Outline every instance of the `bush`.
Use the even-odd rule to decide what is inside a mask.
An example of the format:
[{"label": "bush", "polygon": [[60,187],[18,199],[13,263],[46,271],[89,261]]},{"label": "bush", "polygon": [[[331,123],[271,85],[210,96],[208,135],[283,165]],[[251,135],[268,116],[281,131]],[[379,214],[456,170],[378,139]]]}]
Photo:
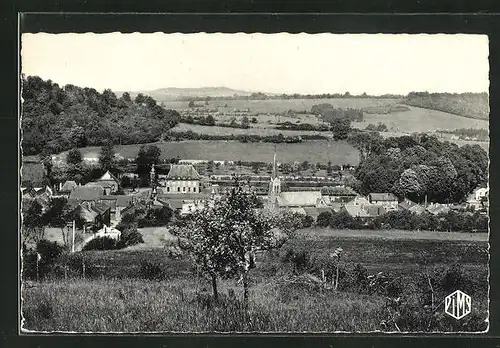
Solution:
[{"label": "bush", "polygon": [[332,219],[333,215],[331,212],[327,211],[323,212],[322,212],[318,215],[316,224],[320,227],[325,227],[330,226],[330,223]]},{"label": "bush", "polygon": [[302,273],[311,269],[313,265],[312,258],[313,260],[313,247],[309,244],[305,238],[298,238],[291,241],[284,246],[280,251],[280,258],[281,262],[286,263],[291,265],[294,273]]},{"label": "bush", "polygon": [[148,261],[143,261],[141,264],[140,272],[141,278],[149,280],[154,280],[159,281],[167,279],[167,275],[163,268],[162,264]]},{"label": "bush", "polygon": [[119,240],[116,245],[116,248],[120,249],[125,248],[129,246],[136,245],[144,242],[142,234],[138,232],[137,228],[133,225],[123,229]]},{"label": "bush", "polygon": [[311,227],[314,222],[314,220],[310,215],[306,215],[302,220],[302,225],[304,228],[308,228]]},{"label": "bush", "polygon": [[90,241],[84,246],[82,250],[84,251],[93,250],[113,250],[118,248],[118,243],[115,239],[105,236],[103,237],[98,237]]}]

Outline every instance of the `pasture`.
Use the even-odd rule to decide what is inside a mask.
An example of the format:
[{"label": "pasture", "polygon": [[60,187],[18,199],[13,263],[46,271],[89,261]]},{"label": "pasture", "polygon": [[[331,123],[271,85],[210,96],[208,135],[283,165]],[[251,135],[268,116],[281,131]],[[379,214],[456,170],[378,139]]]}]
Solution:
[{"label": "pasture", "polygon": [[370,114],[364,113],[364,122],[353,122],[352,126],[357,128],[364,129],[369,123],[376,124],[380,122],[385,124],[390,131],[407,133],[418,132],[433,132],[437,130],[446,129],[472,128],[485,129],[489,129],[489,121],[483,120],[473,119],[455,115],[440,111],[409,106],[410,111],[397,112],[386,114]]},{"label": "pasture", "polygon": [[[106,332],[173,331],[205,332],[254,331],[279,332],[289,331],[302,332],[348,331],[353,332],[396,331],[395,326],[381,324],[388,321],[386,297],[382,294],[360,292],[348,287],[341,291],[328,290],[296,282],[289,265],[282,260],[289,248],[296,250],[310,250],[313,260],[320,259],[339,246],[343,248],[341,263],[342,270],[351,272],[358,263],[371,274],[382,272],[395,277],[409,312],[402,309],[398,320],[401,331],[482,331],[486,330],[487,307],[488,246],[486,241],[460,240],[403,239],[405,233],[396,231],[398,238],[388,239],[383,236],[368,238],[361,236],[341,236],[307,233],[305,239],[298,238],[289,242],[279,250],[258,255],[256,268],[251,272],[250,305],[248,312],[241,305],[242,287],[235,279],[219,280],[219,291],[222,297],[219,303],[212,303],[210,284],[194,272],[189,259],[171,260],[164,248],[132,250],[94,251],[81,253],[88,265],[88,278],[50,279],[39,282],[24,282],[23,288],[24,329],[48,331]],[[428,317],[424,310],[411,303],[421,291],[427,291],[422,277],[426,271],[436,275],[436,288],[442,267],[458,262],[467,276],[460,288],[473,295],[473,311],[465,320],[457,321],[445,316],[441,302],[435,316]],[[144,263],[157,265],[161,271],[159,280],[149,280],[143,270]],[[436,291],[436,304],[442,301],[448,290]],[[149,230],[155,236],[163,235],[157,230]],[[350,278],[342,278],[341,284],[347,284]]]},{"label": "pasture", "polygon": [[[184,159],[250,161],[272,162],[275,144],[262,142],[256,143],[242,143],[235,141],[181,141],[177,142],[159,142],[153,144],[161,148],[161,159],[177,157]],[[279,162],[309,161],[311,163],[326,163],[330,161],[334,164],[347,164],[356,165],[359,161],[359,152],[355,148],[343,141],[318,140],[299,143],[286,143],[276,144],[277,157]],[[114,146],[115,153],[127,158],[136,158],[141,144]],[[88,147],[80,149],[84,157],[97,154],[101,151],[98,147]]]},{"label": "pasture", "polygon": [[[240,110],[249,109],[251,113],[282,113],[290,110],[299,111],[310,111],[312,106],[324,103],[332,104],[336,108],[360,108],[398,103],[399,99],[353,98],[336,98],[332,99],[299,99],[277,100],[214,100],[210,101],[208,106],[204,105],[204,102],[196,102],[203,107],[214,108],[218,108],[220,112],[231,112],[236,109]],[[164,104],[166,108],[179,110],[188,109],[189,101],[171,101]]]},{"label": "pasture", "polygon": [[282,134],[285,136],[302,135],[306,134],[309,135],[321,135],[327,137],[332,137],[331,132],[307,131],[284,130],[274,129],[275,125],[256,124],[247,129],[215,126],[208,126],[193,124],[180,123],[170,130],[174,132],[184,132],[191,131],[198,134],[217,135],[255,135],[266,136]]}]

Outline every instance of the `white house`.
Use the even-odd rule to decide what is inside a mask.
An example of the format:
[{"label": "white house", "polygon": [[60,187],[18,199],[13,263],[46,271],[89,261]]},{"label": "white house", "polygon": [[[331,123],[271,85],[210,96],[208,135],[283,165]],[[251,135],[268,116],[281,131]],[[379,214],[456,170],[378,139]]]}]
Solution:
[{"label": "white house", "polygon": [[200,193],[202,188],[201,177],[193,166],[194,165],[179,165],[173,164],[165,180],[165,187],[161,189],[163,189],[164,193],[173,194]]}]

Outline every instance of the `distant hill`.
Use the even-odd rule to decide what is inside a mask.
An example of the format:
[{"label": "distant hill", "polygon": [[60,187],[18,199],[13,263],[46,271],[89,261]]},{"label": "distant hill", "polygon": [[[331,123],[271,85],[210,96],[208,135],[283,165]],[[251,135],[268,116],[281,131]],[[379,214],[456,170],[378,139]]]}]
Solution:
[{"label": "distant hill", "polygon": [[[236,94],[240,96],[250,96],[253,92],[233,89],[226,87],[211,87],[189,88],[179,88],[170,87],[147,91],[133,91],[128,93],[133,97],[140,93],[150,96],[158,101],[169,101],[187,98],[223,97],[230,97]],[[117,92],[118,96],[122,94],[122,92]]]}]

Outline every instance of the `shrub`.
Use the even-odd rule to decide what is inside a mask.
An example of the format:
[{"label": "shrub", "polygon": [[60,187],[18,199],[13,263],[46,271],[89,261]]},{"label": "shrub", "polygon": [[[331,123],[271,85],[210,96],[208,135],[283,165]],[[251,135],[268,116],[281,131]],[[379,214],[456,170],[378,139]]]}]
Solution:
[{"label": "shrub", "polygon": [[167,279],[167,275],[163,268],[162,264],[148,261],[143,261],[141,264],[140,272],[141,278],[149,280],[154,280],[159,281]]},{"label": "shrub", "polygon": [[330,225],[330,221],[332,220],[332,213],[328,211],[324,211],[326,212],[322,212],[318,215],[316,225],[322,227],[326,227]]},{"label": "shrub", "polygon": [[125,248],[129,246],[136,245],[144,242],[142,234],[138,232],[137,228],[133,225],[123,229],[121,234],[120,239],[116,244],[116,248],[120,249]]},{"label": "shrub", "polygon": [[312,258],[313,260],[313,249],[310,244],[308,244],[306,238],[298,238],[290,242],[285,245],[280,251],[280,258],[281,262],[291,264],[294,273],[301,273],[309,270],[313,265]]},{"label": "shrub", "polygon": [[118,248],[118,243],[115,239],[105,236],[103,237],[98,237],[90,241],[84,246],[82,250],[84,251],[93,250],[113,250]]},{"label": "shrub", "polygon": [[314,220],[310,215],[306,215],[302,220],[302,226],[305,228],[311,227],[314,222]]},{"label": "shrub", "polygon": [[37,279],[37,252],[42,257],[38,263],[38,275],[40,279],[42,279],[49,275],[53,270],[57,261],[63,253],[64,248],[55,242],[51,242],[46,240],[41,240],[37,243],[36,250],[23,249],[23,277],[30,279]]}]

